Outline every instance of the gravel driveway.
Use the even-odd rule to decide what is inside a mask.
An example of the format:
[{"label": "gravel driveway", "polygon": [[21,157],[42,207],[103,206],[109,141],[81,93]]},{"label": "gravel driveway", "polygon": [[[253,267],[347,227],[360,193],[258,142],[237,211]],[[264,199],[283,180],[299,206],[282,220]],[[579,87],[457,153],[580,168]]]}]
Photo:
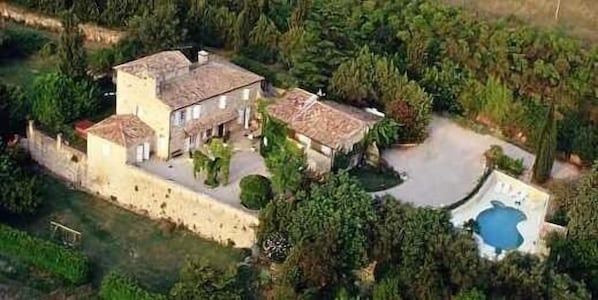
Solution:
[{"label": "gravel driveway", "polygon": [[[397,198],[422,206],[442,207],[450,204],[462,198],[470,192],[483,172],[484,166],[483,154],[491,145],[496,144],[503,147],[505,154],[515,158],[523,158],[527,169],[522,178],[529,178],[529,172],[534,160],[534,155],[520,148],[489,135],[483,135],[461,127],[449,119],[440,117],[434,116],[431,121],[429,138],[422,144],[412,148],[394,149],[386,150],[382,156],[398,171],[407,173],[408,179],[401,185],[376,194],[390,194]],[[552,171],[552,176],[556,178],[574,177],[578,175],[577,167],[556,161]]]}]

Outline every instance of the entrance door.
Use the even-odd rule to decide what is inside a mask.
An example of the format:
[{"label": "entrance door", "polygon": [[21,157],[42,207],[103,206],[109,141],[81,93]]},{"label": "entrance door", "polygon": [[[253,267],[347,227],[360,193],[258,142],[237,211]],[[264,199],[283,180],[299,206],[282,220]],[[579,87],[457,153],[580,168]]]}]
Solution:
[{"label": "entrance door", "polygon": [[220,137],[224,137],[225,133],[225,126],[226,125],[222,124],[218,126],[218,136]]}]

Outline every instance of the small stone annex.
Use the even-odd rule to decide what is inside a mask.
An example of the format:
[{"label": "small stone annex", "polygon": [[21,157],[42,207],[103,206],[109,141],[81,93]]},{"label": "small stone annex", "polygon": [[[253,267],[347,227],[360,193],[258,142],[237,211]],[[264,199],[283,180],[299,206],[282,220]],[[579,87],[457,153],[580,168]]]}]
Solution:
[{"label": "small stone annex", "polygon": [[[273,103],[267,106],[268,114],[286,124],[290,130],[289,137],[305,150],[310,168],[323,173],[330,171],[333,165],[335,155],[339,152],[349,152],[353,150],[354,145],[362,141],[366,133],[382,118],[364,110],[330,101],[320,101],[316,95],[301,89],[296,88],[287,92]],[[358,159],[354,157],[350,165],[357,163]]]}]

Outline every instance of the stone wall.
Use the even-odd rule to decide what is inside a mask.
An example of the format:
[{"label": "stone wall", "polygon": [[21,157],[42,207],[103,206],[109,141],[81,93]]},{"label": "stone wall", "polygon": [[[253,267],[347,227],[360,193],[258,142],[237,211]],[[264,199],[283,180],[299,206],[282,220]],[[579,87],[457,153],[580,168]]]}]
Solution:
[{"label": "stone wall", "polygon": [[[255,215],[230,206],[211,197],[194,191],[174,182],[163,179],[133,165],[118,163],[113,163],[109,160],[102,162],[108,171],[102,172],[91,167],[85,154],[62,143],[62,137],[52,138],[39,131],[30,123],[27,133],[27,139],[24,144],[28,149],[34,160],[52,172],[74,184],[80,189],[101,197],[115,204],[135,212],[156,219],[166,219],[185,226],[203,237],[227,244],[232,242],[236,247],[251,247],[255,241],[255,234],[254,229],[258,223],[258,219]],[[77,159],[72,158],[77,155]]]},{"label": "stone wall", "polygon": [[[37,27],[56,32],[61,31],[62,25],[58,19],[35,13],[32,13],[4,2],[0,2],[0,17],[4,19],[10,20],[28,25],[28,26]],[[85,24],[80,24],[79,27],[85,36],[86,40],[102,43],[111,44],[115,44],[124,36],[124,32],[109,29],[92,24],[87,23]]]},{"label": "stone wall", "polygon": [[25,144],[34,160],[45,167],[53,173],[72,183],[77,187],[81,187],[82,183],[86,181],[87,167],[87,157],[85,153],[64,144],[60,135],[55,139],[48,136],[33,127],[33,123],[30,123],[27,132],[27,139]]}]

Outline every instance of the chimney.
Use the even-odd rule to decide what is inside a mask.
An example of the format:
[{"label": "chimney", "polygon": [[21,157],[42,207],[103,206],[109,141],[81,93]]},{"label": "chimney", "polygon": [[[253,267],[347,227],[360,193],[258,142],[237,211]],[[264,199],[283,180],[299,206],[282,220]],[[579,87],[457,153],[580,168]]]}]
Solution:
[{"label": "chimney", "polygon": [[209,59],[209,54],[207,51],[203,50],[202,50],[198,52],[198,59],[197,64],[199,65],[203,65],[207,63],[208,63]]}]

